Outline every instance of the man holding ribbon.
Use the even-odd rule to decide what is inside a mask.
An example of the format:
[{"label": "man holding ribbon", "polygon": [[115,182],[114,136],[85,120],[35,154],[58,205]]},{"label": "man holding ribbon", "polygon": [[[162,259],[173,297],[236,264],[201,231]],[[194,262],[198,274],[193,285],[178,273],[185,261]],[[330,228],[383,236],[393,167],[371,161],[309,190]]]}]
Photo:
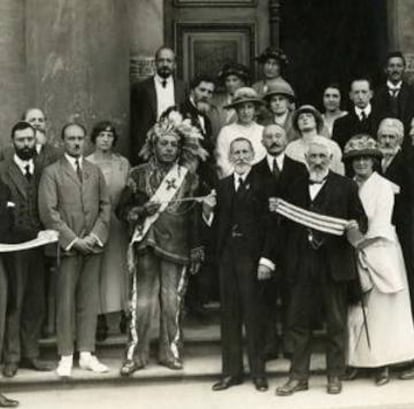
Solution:
[{"label": "man holding ribbon", "polygon": [[270,210],[276,211],[286,217],[286,226],[284,271],[290,284],[291,298],[288,315],[289,329],[294,348],[288,382],[275,390],[278,396],[287,396],[299,391],[308,389],[309,368],[310,364],[312,331],[312,316],[322,301],[324,307],[327,326],[327,369],[328,381],[327,392],[331,394],[341,393],[342,388],[340,377],[344,374],[347,325],[347,288],[349,283],[356,278],[356,272],[353,249],[344,233],[366,231],[367,219],[358,195],[358,188],[354,182],[329,170],[332,153],[325,137],[314,137],[309,143],[305,156],[308,166],[309,176],[297,179],[288,189],[285,201],[271,200]]},{"label": "man holding ribbon", "polygon": [[149,358],[150,332],[158,302],[160,307],[159,342],[159,363],[173,370],[181,370],[183,365],[181,356],[182,338],[180,323],[180,314],[185,291],[187,272],[196,273],[203,258],[203,250],[198,246],[197,229],[200,215],[195,196],[198,186],[198,178],[195,172],[197,160],[205,160],[207,152],[201,148],[200,142],[202,135],[189,119],[184,119],[177,111],[170,111],[158,121],[150,131],[141,153],[142,158],[148,162],[132,169],[118,207],[118,216],[129,224],[131,239],[128,255],[131,282],[130,295],[130,320],[125,360],[120,371],[122,376],[128,376],[147,365]]}]

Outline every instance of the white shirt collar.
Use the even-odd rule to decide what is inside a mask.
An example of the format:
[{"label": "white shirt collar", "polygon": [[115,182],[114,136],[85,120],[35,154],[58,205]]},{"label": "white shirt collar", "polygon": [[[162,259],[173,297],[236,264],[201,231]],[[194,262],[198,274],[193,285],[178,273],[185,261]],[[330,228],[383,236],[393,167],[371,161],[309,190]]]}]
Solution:
[{"label": "white shirt collar", "polygon": [[32,175],[34,172],[34,163],[33,159],[25,160],[23,160],[15,153],[13,157],[13,159],[16,164],[22,172],[24,174],[26,174],[26,167],[29,166],[29,170]]},{"label": "white shirt collar", "polygon": [[83,158],[84,157],[80,156],[77,158],[71,156],[66,153],[64,155],[65,157],[69,162],[75,171],[76,171],[76,166],[77,168],[76,161],[79,161],[79,165],[82,170],[83,164]]},{"label": "white shirt collar", "polygon": [[245,182],[249,174],[251,169],[248,170],[248,171],[243,174],[239,174],[235,172],[233,173],[234,177],[234,184],[236,191],[239,187],[239,182],[240,178],[242,179],[243,183]]},{"label": "white shirt collar", "polygon": [[273,167],[274,159],[276,159],[277,164],[280,172],[281,170],[282,172],[283,168],[285,159],[285,152],[283,152],[276,156],[275,156],[268,154],[266,155],[266,159],[270,170],[273,172]]},{"label": "white shirt collar", "polygon": [[402,80],[400,80],[395,86],[391,81],[387,80],[386,84],[388,88],[388,89],[393,90],[400,90],[402,86]]},{"label": "white shirt collar", "polygon": [[360,107],[355,106],[355,112],[358,117],[361,118],[362,112],[364,112],[366,117],[368,117],[370,114],[372,110],[372,107],[370,103],[363,109],[359,108]]}]

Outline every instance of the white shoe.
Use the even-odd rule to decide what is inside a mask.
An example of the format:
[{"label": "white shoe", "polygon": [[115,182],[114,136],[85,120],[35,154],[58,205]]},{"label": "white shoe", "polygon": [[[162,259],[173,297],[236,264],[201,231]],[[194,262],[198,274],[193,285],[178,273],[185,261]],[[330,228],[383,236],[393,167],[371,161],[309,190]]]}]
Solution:
[{"label": "white shoe", "polygon": [[91,355],[87,357],[81,357],[79,361],[79,366],[81,369],[88,370],[98,373],[104,373],[109,371],[109,368],[105,365],[100,362],[99,361],[94,355]]},{"label": "white shoe", "polygon": [[64,356],[66,357],[61,357],[56,370],[57,375],[62,378],[67,378],[71,377],[71,375],[73,364],[73,357],[71,356]]}]

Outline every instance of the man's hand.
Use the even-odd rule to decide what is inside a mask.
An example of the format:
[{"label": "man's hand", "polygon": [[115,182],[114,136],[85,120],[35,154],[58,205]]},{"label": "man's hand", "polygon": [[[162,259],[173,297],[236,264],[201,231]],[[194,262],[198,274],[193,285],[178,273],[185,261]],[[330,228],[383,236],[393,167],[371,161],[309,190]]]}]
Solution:
[{"label": "man's hand", "polygon": [[127,219],[128,223],[136,223],[141,215],[142,211],[142,208],[137,206],[138,207],[132,207],[134,208],[130,209],[127,215]]},{"label": "man's hand", "polygon": [[83,239],[85,243],[88,247],[90,252],[92,252],[94,248],[98,243],[98,242],[95,236],[91,235],[87,235],[89,236],[84,237],[84,239]]},{"label": "man's hand", "polygon": [[55,240],[57,241],[59,237],[59,235],[57,231],[53,230],[41,230],[43,231],[39,231],[37,237],[40,239]]},{"label": "man's hand", "polygon": [[159,209],[161,205],[160,203],[156,202],[148,201],[150,202],[145,203],[144,208],[145,213],[147,216],[151,216],[155,214]]},{"label": "man's hand", "polygon": [[348,222],[348,223],[345,227],[345,228],[347,231],[355,229],[358,229],[359,231],[359,225],[357,221],[353,219]]},{"label": "man's hand", "polygon": [[73,246],[73,248],[82,254],[86,255],[91,253],[91,251],[90,247],[85,240],[85,239],[78,238],[74,243]]},{"label": "man's hand", "polygon": [[190,259],[190,274],[195,275],[193,274],[197,274],[201,266],[201,264],[204,260],[205,256],[204,249],[203,247],[198,247],[191,250]]},{"label": "man's hand", "polygon": [[257,272],[257,277],[259,281],[267,280],[271,278],[272,274],[272,270],[267,266],[262,264],[259,264]]},{"label": "man's hand", "polygon": [[269,200],[269,211],[272,212],[276,212],[277,209],[279,205],[279,199],[274,197],[270,197]]},{"label": "man's hand", "polygon": [[209,195],[204,197],[202,201],[202,209],[204,216],[208,219],[213,211],[217,204],[217,195],[215,190],[213,188],[209,194]]}]

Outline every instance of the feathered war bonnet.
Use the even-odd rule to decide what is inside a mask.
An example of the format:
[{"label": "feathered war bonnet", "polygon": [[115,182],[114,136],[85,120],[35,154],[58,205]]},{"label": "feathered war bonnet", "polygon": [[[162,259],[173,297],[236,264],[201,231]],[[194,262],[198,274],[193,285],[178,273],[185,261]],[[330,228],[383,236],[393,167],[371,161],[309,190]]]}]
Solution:
[{"label": "feathered war bonnet", "polygon": [[193,170],[199,160],[205,161],[209,154],[201,145],[201,141],[203,136],[198,128],[194,126],[189,118],[184,119],[181,113],[174,107],[164,112],[160,118],[148,132],[145,142],[139,154],[141,158],[147,161],[155,157],[155,145],[158,140],[164,136],[173,135],[177,137],[179,143],[180,149],[177,160],[180,165]]}]

